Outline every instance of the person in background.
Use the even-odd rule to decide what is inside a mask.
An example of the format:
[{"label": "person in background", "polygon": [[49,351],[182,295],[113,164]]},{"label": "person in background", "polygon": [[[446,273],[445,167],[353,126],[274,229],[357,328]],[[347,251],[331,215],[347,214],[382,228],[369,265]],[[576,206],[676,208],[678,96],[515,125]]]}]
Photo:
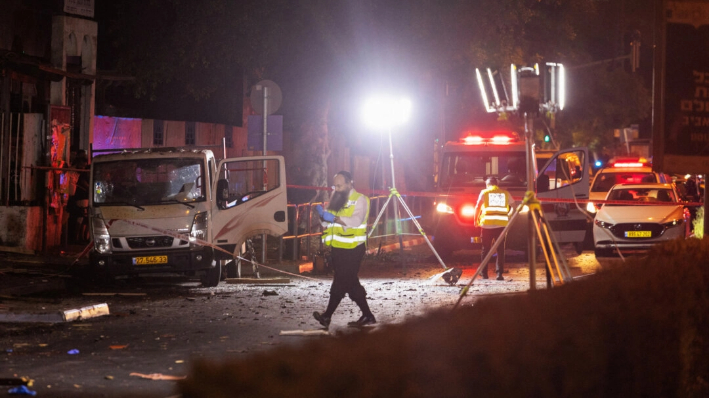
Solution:
[{"label": "person in background", "polygon": [[370,205],[368,197],[358,192],[354,188],[351,174],[346,171],[339,171],[334,178],[334,191],[331,197],[326,212],[320,205],[316,206],[316,210],[322,220],[323,229],[322,240],[325,245],[331,247],[332,267],[334,274],[328,305],[324,312],[314,312],[313,316],[323,327],[328,328],[333,314],[346,294],[357,304],[363,314],[357,321],[349,322],[348,325],[358,327],[375,324],[376,320],[368,305],[366,298],[366,291],[359,281],[358,274],[366,248],[366,231]]},{"label": "person in background", "polygon": [[[502,232],[509,222],[509,216],[513,209],[514,201],[508,191],[498,186],[497,178],[493,177],[489,177],[486,181],[486,189],[481,192],[476,205],[475,224],[481,227],[481,236],[482,244],[481,261],[484,260],[494,243],[495,239],[503,239],[497,249],[496,270],[497,280],[504,280],[503,274],[504,270],[505,254],[505,244],[506,236],[501,236]],[[480,275],[484,279],[488,279],[488,268],[486,263]]]}]

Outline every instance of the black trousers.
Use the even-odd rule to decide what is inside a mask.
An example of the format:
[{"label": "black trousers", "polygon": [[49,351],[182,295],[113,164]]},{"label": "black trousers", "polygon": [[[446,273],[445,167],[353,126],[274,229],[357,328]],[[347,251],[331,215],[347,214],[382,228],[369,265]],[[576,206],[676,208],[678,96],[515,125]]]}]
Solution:
[{"label": "black trousers", "polygon": [[[503,240],[498,247],[496,252],[497,254],[496,265],[495,270],[498,275],[504,273],[505,254],[506,234],[500,238],[500,233],[504,230],[503,226],[498,228],[482,228],[481,237],[482,243],[481,262],[485,258],[492,247],[495,240],[499,238]],[[488,268],[487,263],[482,271],[483,275],[487,275]]]},{"label": "black trousers", "polygon": [[358,274],[363,256],[367,248],[362,244],[352,249],[346,249],[333,247],[331,252],[332,258],[332,266],[334,273],[333,281],[330,290],[330,298],[327,309],[323,315],[330,317],[346,294],[355,302],[365,315],[369,316],[371,313],[366,300],[366,291],[359,281]]}]

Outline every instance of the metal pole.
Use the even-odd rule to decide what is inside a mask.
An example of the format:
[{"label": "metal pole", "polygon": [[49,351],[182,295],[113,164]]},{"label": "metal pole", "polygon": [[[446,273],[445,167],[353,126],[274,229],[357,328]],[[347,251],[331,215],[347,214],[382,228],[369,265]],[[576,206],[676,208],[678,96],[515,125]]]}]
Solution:
[{"label": "metal pole", "polygon": [[[403,241],[401,233],[400,217],[398,205],[398,201],[394,199],[393,203],[394,207],[394,214],[395,232],[398,239],[399,245],[400,263],[403,269],[405,267],[404,256],[404,252]],[[397,192],[396,194],[398,195],[395,185],[395,177],[394,160],[392,140],[391,133],[391,127],[388,132],[389,143],[390,149],[390,158],[392,181],[391,192]]]},{"label": "metal pole", "polygon": [[[709,188],[707,182],[707,174],[704,174],[704,237],[709,236],[709,213],[707,204],[709,204],[709,195],[706,194],[709,192]],[[699,182],[696,183],[699,184]]]},{"label": "metal pole", "polygon": [[[536,290],[536,249],[535,232],[534,219],[530,210],[528,213],[528,242],[527,242],[529,266],[529,279],[530,290]],[[534,191],[534,174],[535,166],[533,162],[533,121],[529,114],[525,113],[525,132],[527,159],[528,164],[527,169],[527,187],[528,191]]]},{"label": "metal pole", "polygon": [[[268,107],[268,89],[264,84],[263,91],[264,96],[263,119],[263,156],[266,156],[267,152],[267,129]],[[262,245],[261,260],[262,264],[266,264],[266,252],[267,236],[264,232],[262,235]],[[264,192],[268,190],[265,177],[263,186]],[[264,159],[263,164],[264,173],[268,172],[267,171],[266,166],[267,166],[266,162]]]}]

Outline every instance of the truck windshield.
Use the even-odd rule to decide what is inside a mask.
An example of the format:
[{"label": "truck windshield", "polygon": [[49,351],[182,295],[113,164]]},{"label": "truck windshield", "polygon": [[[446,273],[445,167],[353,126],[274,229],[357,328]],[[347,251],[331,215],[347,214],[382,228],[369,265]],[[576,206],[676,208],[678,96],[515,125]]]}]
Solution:
[{"label": "truck windshield", "polygon": [[497,177],[499,186],[504,187],[526,187],[526,176],[525,167],[526,157],[524,152],[514,153],[497,153],[493,152],[477,153],[448,153],[444,157],[440,174],[440,186],[444,188],[453,187],[484,187],[486,177],[491,176]]},{"label": "truck windshield", "polygon": [[126,206],[182,202],[192,202],[205,200],[203,164],[199,158],[161,158],[159,159],[134,159],[122,161],[104,162],[95,162],[93,169],[93,201],[97,204],[107,205]]}]

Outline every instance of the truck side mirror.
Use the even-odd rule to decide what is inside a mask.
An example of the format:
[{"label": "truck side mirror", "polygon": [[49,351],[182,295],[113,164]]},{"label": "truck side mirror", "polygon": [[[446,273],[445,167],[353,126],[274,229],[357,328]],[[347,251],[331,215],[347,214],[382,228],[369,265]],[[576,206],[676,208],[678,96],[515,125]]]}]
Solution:
[{"label": "truck side mirror", "polygon": [[228,208],[227,203],[229,199],[229,191],[228,180],[224,179],[219,179],[217,183],[216,196],[216,200],[218,208],[223,210]]}]

